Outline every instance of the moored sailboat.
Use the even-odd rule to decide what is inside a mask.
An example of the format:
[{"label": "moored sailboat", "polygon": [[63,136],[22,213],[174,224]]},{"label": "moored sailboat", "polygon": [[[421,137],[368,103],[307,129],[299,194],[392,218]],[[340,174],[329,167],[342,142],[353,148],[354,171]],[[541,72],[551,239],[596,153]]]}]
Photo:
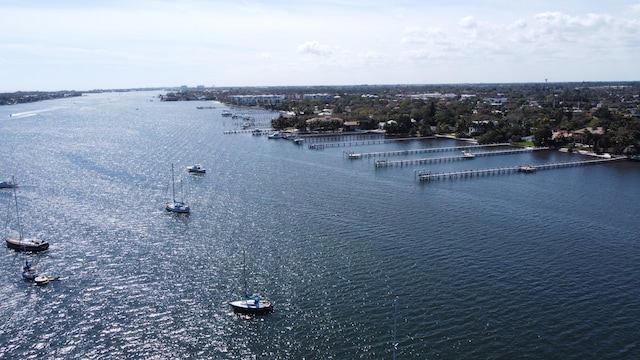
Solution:
[{"label": "moored sailboat", "polygon": [[38,277],[38,273],[36,268],[32,266],[28,260],[25,260],[25,264],[23,265],[22,272],[22,277],[26,280],[32,281],[36,279]]},{"label": "moored sailboat", "polygon": [[245,290],[245,294],[243,299],[230,302],[228,303],[233,309],[235,313],[249,314],[258,315],[265,315],[270,313],[273,311],[274,307],[273,303],[270,300],[261,298],[257,295],[249,296],[247,290],[246,263],[246,257],[243,253],[243,271]]},{"label": "moored sailboat", "polygon": [[[172,179],[172,201],[166,203],[165,206],[166,211],[178,213],[190,213],[190,206],[183,201],[184,200],[177,201],[175,195],[175,185],[174,168],[172,163],[171,169]],[[182,190],[181,193],[182,195]]]},{"label": "moored sailboat", "polygon": [[[18,251],[33,252],[37,252],[47,250],[49,247],[49,243],[45,240],[34,238],[25,238],[23,234],[23,230],[20,221],[20,217],[18,205],[18,200],[17,196],[16,187],[13,188],[15,204],[16,219],[18,230],[18,236],[5,236],[5,241],[8,247]],[[11,180],[15,183],[14,179]]]}]

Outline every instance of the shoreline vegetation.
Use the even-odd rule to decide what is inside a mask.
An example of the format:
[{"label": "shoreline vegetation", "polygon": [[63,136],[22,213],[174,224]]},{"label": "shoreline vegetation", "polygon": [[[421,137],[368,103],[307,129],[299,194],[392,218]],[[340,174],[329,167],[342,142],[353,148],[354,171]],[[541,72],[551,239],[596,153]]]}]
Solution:
[{"label": "shoreline vegetation", "polygon": [[83,92],[77,91],[56,91],[52,92],[34,91],[24,92],[26,91],[18,91],[20,92],[6,93],[0,93],[0,105],[9,105],[25,103],[29,103],[48,100],[72,97],[77,97],[82,96]]},{"label": "shoreline vegetation", "polygon": [[158,96],[161,101],[216,101],[235,107],[252,107],[278,111],[280,115],[270,123],[274,130],[288,129],[301,132],[340,132],[369,130],[378,130],[394,136],[414,136],[451,135],[461,139],[473,139],[479,143],[531,143],[536,146],[563,147],[571,151],[588,150],[596,154],[607,153],[637,157],[640,146],[640,82],[585,82],[488,84],[392,85],[245,87],[204,87],[152,88],[109,90],[42,92],[0,94],[0,104],[37,101],[70,96],[80,96],[84,93],[116,91],[156,90],[164,92]]}]

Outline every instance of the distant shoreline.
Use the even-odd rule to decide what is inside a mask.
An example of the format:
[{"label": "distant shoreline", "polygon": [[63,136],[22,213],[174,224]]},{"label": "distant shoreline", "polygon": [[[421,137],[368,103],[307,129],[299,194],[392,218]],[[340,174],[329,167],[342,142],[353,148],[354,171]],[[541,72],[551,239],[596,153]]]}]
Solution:
[{"label": "distant shoreline", "polygon": [[54,92],[24,92],[4,93],[0,93],[0,105],[11,105],[25,103],[29,103],[47,100],[82,96],[84,92],[74,91],[58,91]]}]

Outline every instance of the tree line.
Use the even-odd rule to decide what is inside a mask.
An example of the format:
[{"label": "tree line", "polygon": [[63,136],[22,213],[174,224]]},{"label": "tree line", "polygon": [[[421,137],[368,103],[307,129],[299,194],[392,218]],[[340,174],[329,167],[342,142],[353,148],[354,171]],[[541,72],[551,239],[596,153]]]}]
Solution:
[{"label": "tree line", "polygon": [[[582,129],[584,133],[582,145],[591,147],[593,151],[620,154],[630,146],[640,149],[640,85],[636,83],[613,85],[599,84],[555,84],[462,86],[446,88],[456,93],[425,96],[417,96],[415,91],[385,91],[374,94],[359,92],[341,92],[327,99],[290,99],[269,108],[289,112],[292,116],[281,116],[271,121],[274,129],[293,128],[312,131],[317,130],[335,131],[341,129],[342,123],[338,121],[313,125],[306,122],[324,109],[330,109],[332,117],[348,121],[357,121],[361,130],[376,129],[381,122],[387,134],[405,136],[426,136],[434,134],[451,134],[463,138],[474,137],[479,143],[518,142],[530,136],[536,146],[576,146],[574,137],[568,136],[553,137],[554,132],[567,134]],[[504,98],[508,101],[498,104],[492,104],[490,98]],[[603,134],[585,129],[595,129],[602,128]]]}]

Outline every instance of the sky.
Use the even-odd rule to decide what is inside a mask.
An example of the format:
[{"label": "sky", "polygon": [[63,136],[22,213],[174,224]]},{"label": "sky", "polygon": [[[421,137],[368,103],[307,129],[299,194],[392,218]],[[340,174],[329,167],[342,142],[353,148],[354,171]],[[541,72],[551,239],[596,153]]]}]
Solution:
[{"label": "sky", "polygon": [[349,85],[494,83],[599,81],[640,81],[640,0],[541,0],[529,1],[507,0],[254,0],[90,0],[0,0],[0,92],[112,89],[202,85],[211,87]]}]

